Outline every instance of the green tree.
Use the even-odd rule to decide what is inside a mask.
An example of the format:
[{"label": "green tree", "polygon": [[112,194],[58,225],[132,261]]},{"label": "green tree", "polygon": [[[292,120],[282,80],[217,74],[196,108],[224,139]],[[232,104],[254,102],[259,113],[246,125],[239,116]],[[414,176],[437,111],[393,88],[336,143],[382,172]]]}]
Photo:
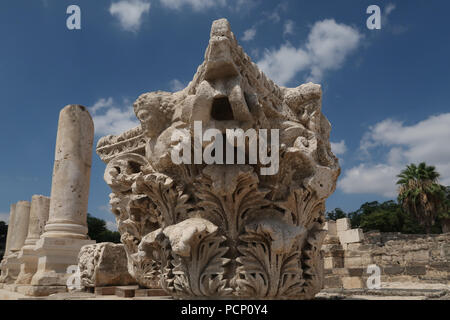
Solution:
[{"label": "green tree", "polygon": [[102,242],[107,242],[120,243],[120,233],[116,231],[112,231],[107,229],[105,221],[97,218],[88,213],[87,217],[88,231],[88,236],[93,240],[97,241],[97,243]]},{"label": "green tree", "polygon": [[391,210],[382,208],[379,209],[368,214],[361,216],[361,222],[360,226],[364,231],[377,230],[383,232],[400,232],[402,227],[399,217],[400,215],[401,209],[399,208]]},{"label": "green tree", "polygon": [[8,227],[5,222],[1,221],[0,222],[0,256],[1,258],[4,254],[5,249],[6,245],[7,231]]},{"label": "green tree", "polygon": [[329,212],[327,212],[326,217],[329,220],[335,220],[348,217],[347,216],[347,215],[343,210],[339,208],[335,208],[333,211]]},{"label": "green tree", "polygon": [[402,206],[404,210],[416,219],[424,227],[427,234],[431,233],[437,217],[444,210],[445,204],[445,188],[438,183],[439,173],[436,171],[434,166],[427,166],[424,161],[418,165],[412,164],[408,165],[398,176],[399,180],[396,182],[399,186],[398,195],[398,201]]},{"label": "green tree", "polygon": [[[350,218],[352,228],[357,228],[361,226],[361,221],[362,217],[366,215],[370,215],[373,212],[379,209],[383,204],[381,204],[377,201],[373,201],[371,202],[367,202],[361,205],[359,209],[355,211],[348,214],[349,220]],[[387,205],[385,204],[384,204],[385,207]]]},{"label": "green tree", "polygon": [[[376,201],[364,203],[358,210],[349,213],[348,216],[351,220],[352,228],[362,228],[365,232],[373,230],[377,230],[383,232],[399,232],[409,234],[416,234],[425,233],[424,227],[420,225],[414,217],[404,212],[401,205],[394,201],[390,200],[382,203]],[[440,224],[436,224],[431,231],[438,233],[440,232]]]}]

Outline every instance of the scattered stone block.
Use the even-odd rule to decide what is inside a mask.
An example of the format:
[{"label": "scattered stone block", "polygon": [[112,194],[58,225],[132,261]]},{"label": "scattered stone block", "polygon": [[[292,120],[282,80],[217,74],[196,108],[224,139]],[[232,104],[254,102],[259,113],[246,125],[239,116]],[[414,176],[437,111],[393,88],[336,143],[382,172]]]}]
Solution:
[{"label": "scattered stone block", "polygon": [[95,290],[95,295],[103,295],[101,296],[108,295],[115,295],[116,293],[116,287],[114,286],[109,286],[107,287],[96,287]]},{"label": "scattered stone block", "polygon": [[137,284],[136,280],[129,274],[127,264],[127,257],[123,244],[105,243],[100,243],[98,244],[93,244],[82,247],[78,259],[78,264],[80,272],[81,281],[81,285],[87,287],[127,286]]},{"label": "scattered stone block", "polygon": [[349,218],[344,218],[340,219],[337,219],[336,222],[337,233],[351,229],[351,225],[350,220]]},{"label": "scattered stone block", "polygon": [[122,286],[116,287],[115,293],[118,297],[131,298],[135,296],[135,291],[139,289],[139,286],[135,285],[137,286]]},{"label": "scattered stone block", "polygon": [[352,229],[340,232],[338,234],[341,244],[357,243],[362,241],[364,238],[364,234],[362,229],[358,228],[359,229]]},{"label": "scattered stone block", "polygon": [[336,222],[332,220],[328,220],[330,221],[325,222],[324,229],[325,230],[327,231],[328,235],[333,236],[337,236],[337,229]]},{"label": "scattered stone block", "polygon": [[354,277],[343,277],[342,280],[343,288],[346,289],[360,289],[364,287],[362,279],[360,277],[356,277],[352,276]]}]

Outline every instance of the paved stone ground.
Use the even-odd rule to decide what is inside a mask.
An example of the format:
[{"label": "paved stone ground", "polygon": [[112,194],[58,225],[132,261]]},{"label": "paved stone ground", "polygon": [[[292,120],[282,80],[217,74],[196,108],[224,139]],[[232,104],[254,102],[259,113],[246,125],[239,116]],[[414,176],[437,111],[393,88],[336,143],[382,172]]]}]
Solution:
[{"label": "paved stone ground", "polygon": [[[362,289],[353,289],[349,290],[339,289],[323,289],[316,297],[317,300],[450,300],[450,284],[442,284],[406,283],[401,283],[389,283],[383,284],[381,289],[376,290]],[[171,297],[146,297],[122,298],[114,295],[102,296],[97,296],[92,293],[82,292],[62,293],[56,294],[46,297],[29,297],[22,294],[0,289],[0,300],[171,300]]]},{"label": "paved stone ground", "polygon": [[377,290],[361,289],[323,289],[316,297],[316,299],[360,300],[450,300],[450,284],[430,283],[404,282],[392,282],[390,283],[383,283],[381,288]]}]

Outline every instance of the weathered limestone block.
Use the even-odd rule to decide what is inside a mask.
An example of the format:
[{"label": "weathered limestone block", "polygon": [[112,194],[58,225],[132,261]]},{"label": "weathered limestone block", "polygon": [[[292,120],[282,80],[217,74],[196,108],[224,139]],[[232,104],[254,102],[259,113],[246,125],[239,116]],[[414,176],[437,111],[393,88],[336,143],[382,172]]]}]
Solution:
[{"label": "weathered limestone block", "polygon": [[81,285],[87,287],[123,286],[137,284],[136,280],[132,278],[128,271],[128,263],[126,253],[123,244],[103,243],[98,243],[82,247],[79,254],[78,263],[81,279]]},{"label": "weathered limestone block", "polygon": [[[320,249],[325,236],[324,223],[325,200],[334,192],[340,171],[338,161],[331,151],[329,136],[332,127],[321,111],[322,91],[319,85],[308,83],[295,88],[287,88],[276,85],[262,73],[238,44],[227,20],[222,19],[213,22],[205,60],[186,89],[174,93],[157,91],[141,95],[134,104],[134,110],[142,129],[133,129],[118,136],[103,137],[97,144],[97,153],[107,164],[104,178],[112,190],[110,202],[127,255],[129,271],[141,286],[151,288],[161,286],[167,293],[180,298],[215,298],[305,299],[314,297],[323,286],[323,259]],[[233,129],[241,129],[247,139]],[[174,161],[174,153],[183,159]],[[236,140],[244,142],[239,146],[235,145]]]},{"label": "weathered limestone block", "polygon": [[18,284],[29,284],[37,269],[38,257],[35,251],[35,245],[43,231],[47,220],[48,220],[49,212],[50,198],[40,195],[34,195],[32,198],[30,210],[30,217],[27,237],[25,241],[25,244],[18,255],[21,265],[19,274],[15,283]]},{"label": "weathered limestone block", "polygon": [[352,229],[344,231],[340,231],[338,234],[340,242],[344,245],[344,244],[357,243],[363,241],[364,237],[364,234],[362,229],[358,228],[356,229]]},{"label": "weathered limestone block", "polygon": [[[49,219],[45,227],[45,231],[37,242],[35,250],[39,256],[38,269],[31,282],[33,286],[61,287],[61,290],[65,290],[68,277],[67,268],[78,264],[78,253],[82,246],[96,242],[88,240],[87,233],[87,213],[94,128],[92,119],[85,107],[78,105],[68,105],[60,112],[56,145],[49,214]],[[35,288],[37,292],[42,293],[42,288]]]},{"label": "weathered limestone block", "polygon": [[364,285],[362,280],[360,277],[354,276],[352,277],[343,277],[342,280],[343,288],[346,289],[358,289],[363,288]]},{"label": "weathered limestone block", "polygon": [[333,236],[337,236],[337,228],[336,221],[330,220],[329,220],[325,222],[324,230],[326,230],[328,234],[328,235]]},{"label": "weathered limestone block", "polygon": [[20,261],[18,257],[20,251],[24,245],[27,235],[30,216],[30,202],[26,201],[20,201],[16,203],[14,210],[14,219],[10,221],[10,225],[13,226],[9,244],[9,255],[3,259],[1,268],[2,270],[2,274],[0,279],[0,283],[11,284],[15,282],[20,271]]},{"label": "weathered limestone block", "polygon": [[338,233],[352,229],[351,228],[351,223],[349,218],[342,218],[336,220],[336,228]]}]

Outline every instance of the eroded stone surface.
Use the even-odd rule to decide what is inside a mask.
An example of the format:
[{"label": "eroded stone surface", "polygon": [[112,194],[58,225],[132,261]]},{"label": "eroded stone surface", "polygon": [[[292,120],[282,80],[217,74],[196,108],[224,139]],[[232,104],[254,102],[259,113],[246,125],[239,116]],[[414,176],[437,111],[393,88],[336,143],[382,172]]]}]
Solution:
[{"label": "eroded stone surface", "polygon": [[86,222],[88,202],[94,131],[94,125],[91,116],[85,107],[78,105],[69,105],[61,110],[58,125],[58,129],[55,152],[55,160],[53,173],[49,219],[45,227],[45,232],[44,237],[87,239],[87,222]]},{"label": "eroded stone surface", "polygon": [[136,280],[129,274],[127,266],[128,265],[126,253],[123,244],[102,243],[85,246],[81,248],[78,260],[78,264],[80,272],[81,281],[81,285],[85,287],[121,286],[136,284]]},{"label": "eroded stone surface", "polygon": [[78,264],[78,255],[82,246],[96,242],[87,239],[87,213],[94,130],[94,125],[91,117],[85,107],[78,105],[68,105],[60,111],[55,151],[55,159],[53,173],[49,217],[44,229],[45,231],[35,245],[35,252],[39,256],[38,269],[31,281],[31,286],[38,286],[31,291],[45,292],[43,286],[58,288],[66,286],[69,277],[68,268]]},{"label": "eroded stone surface", "polygon": [[50,198],[40,195],[33,195],[31,203],[29,224],[27,237],[25,241],[25,244],[18,255],[21,264],[20,268],[20,272],[15,283],[23,285],[31,283],[31,279],[37,270],[38,257],[35,251],[35,243],[38,241],[44,230],[45,225],[48,219],[49,213]]},{"label": "eroded stone surface", "polygon": [[[279,87],[261,72],[237,43],[227,20],[221,19],[213,23],[204,62],[198,69],[193,79],[184,90],[174,93],[158,91],[141,95],[134,104],[134,110],[142,125],[120,135],[101,138],[97,146],[98,155],[107,163],[104,179],[112,189],[110,201],[128,258],[128,268],[141,286],[152,288],[160,285],[173,296],[185,298],[205,297],[298,299],[311,298],[321,289],[323,278],[323,262],[320,249],[326,233],[323,229],[326,198],[334,192],[340,169],[337,159],[330,150],[329,135],[331,126],[321,111],[321,86],[310,83],[294,88]],[[195,136],[195,121],[201,121],[203,132],[212,128],[225,135],[227,129],[278,129],[280,142],[279,170],[271,175],[264,174],[267,166],[259,161],[255,164],[175,164],[171,157],[172,151],[181,149],[183,141],[199,146]],[[202,152],[208,147],[208,142],[203,141]],[[171,141],[174,132],[179,134],[177,140]],[[245,156],[250,156],[248,147]]]}]

